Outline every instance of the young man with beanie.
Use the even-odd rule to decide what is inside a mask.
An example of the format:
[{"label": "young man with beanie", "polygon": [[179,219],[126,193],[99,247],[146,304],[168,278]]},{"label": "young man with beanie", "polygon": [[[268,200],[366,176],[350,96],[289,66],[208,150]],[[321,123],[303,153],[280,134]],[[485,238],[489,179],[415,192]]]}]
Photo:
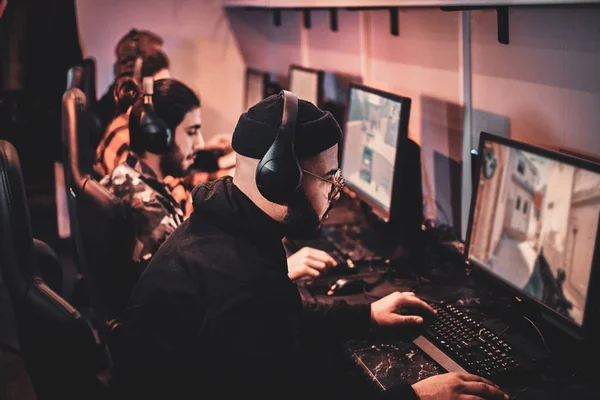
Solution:
[{"label": "young man with beanie", "polygon": [[[503,399],[505,395],[490,382],[474,375],[444,374],[411,385],[402,384],[384,393],[371,388],[361,387],[351,380],[332,386],[315,358],[314,345],[337,339],[365,336],[372,326],[407,326],[423,323],[423,316],[434,311],[412,293],[394,293],[369,305],[351,306],[342,302],[331,305],[303,305],[296,287],[288,277],[285,253],[281,240],[284,236],[306,238],[314,236],[343,187],[337,156],[342,133],[331,114],[322,111],[309,102],[299,100],[295,138],[295,152],[304,175],[301,187],[285,205],[271,202],[262,195],[256,184],[256,166],[272,145],[282,120],[283,100],[280,95],[273,95],[257,104],[241,116],[234,132],[232,144],[237,156],[235,175],[200,185],[192,192],[194,212],[170,237],[159,250],[136,285],[123,321],[119,350],[115,352],[115,385],[125,397],[134,395],[140,398],[265,398],[294,399],[298,398],[427,399],[472,399],[476,396],[492,399]],[[400,307],[410,307],[422,315],[401,315]]]}]

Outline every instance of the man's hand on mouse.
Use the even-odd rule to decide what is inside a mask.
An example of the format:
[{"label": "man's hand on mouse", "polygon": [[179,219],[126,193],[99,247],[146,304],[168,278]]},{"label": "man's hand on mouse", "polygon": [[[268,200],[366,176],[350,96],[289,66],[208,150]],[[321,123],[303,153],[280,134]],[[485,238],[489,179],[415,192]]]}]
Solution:
[{"label": "man's hand on mouse", "polygon": [[[390,326],[417,325],[424,322],[422,315],[430,314],[433,315],[436,313],[428,304],[421,300],[413,292],[395,292],[383,298],[376,301],[371,304],[371,319],[377,326]],[[408,315],[401,314],[400,308],[409,308],[419,312]]]},{"label": "man's hand on mouse", "polygon": [[313,279],[319,276],[337,264],[335,260],[326,252],[316,249],[308,247],[305,247],[287,258],[288,264],[288,276],[292,281],[296,281],[300,279]]},{"label": "man's hand on mouse", "polygon": [[500,390],[498,386],[484,378],[474,375],[468,374],[446,373],[428,378],[413,384],[412,387],[420,400],[472,400],[476,399],[497,400],[508,400],[509,396]]}]

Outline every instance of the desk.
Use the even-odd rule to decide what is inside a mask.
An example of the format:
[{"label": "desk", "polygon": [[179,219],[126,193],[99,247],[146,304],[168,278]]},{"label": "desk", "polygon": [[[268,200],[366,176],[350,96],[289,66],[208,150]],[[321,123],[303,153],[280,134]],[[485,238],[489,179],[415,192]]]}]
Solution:
[{"label": "desk", "polygon": [[[349,358],[353,360],[366,376],[383,390],[401,382],[413,383],[445,371],[411,342],[418,334],[418,328],[412,329],[405,328],[385,331],[374,331],[367,340],[351,341],[343,343],[343,347]],[[459,267],[453,270],[437,271],[433,268],[430,275],[439,277],[434,281],[419,283],[409,275],[384,282],[367,294],[357,294],[349,296],[330,297],[325,295],[313,295],[314,291],[306,290],[300,291],[305,301],[331,303],[336,300],[344,300],[351,304],[368,303],[395,291],[412,291],[424,298],[439,301],[449,301],[478,310],[468,314],[474,319],[482,320],[490,317],[485,312],[495,305],[507,304],[509,297],[501,297],[498,292],[467,275]],[[584,366],[577,367],[577,355],[572,355],[571,360],[559,360],[553,367],[552,373],[548,373],[536,383],[528,385],[518,384],[508,390],[514,399],[599,399],[600,384],[593,381],[594,373],[585,370]],[[368,282],[374,282],[381,273],[377,271],[368,276],[361,277]],[[561,366],[562,370],[556,370],[557,365]],[[553,335],[542,328],[546,334]],[[466,307],[462,311],[468,312]]]}]

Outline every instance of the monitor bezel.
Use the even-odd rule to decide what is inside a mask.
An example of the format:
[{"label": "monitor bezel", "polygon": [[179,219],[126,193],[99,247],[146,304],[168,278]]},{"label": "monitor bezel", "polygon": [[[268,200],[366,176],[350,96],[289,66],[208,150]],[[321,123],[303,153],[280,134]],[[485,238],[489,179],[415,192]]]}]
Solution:
[{"label": "monitor bezel", "polygon": [[245,81],[245,109],[248,110],[252,105],[248,104],[248,99],[249,81],[250,75],[258,75],[262,76],[263,80],[263,84],[262,97],[264,99],[266,95],[266,88],[269,81],[269,73],[263,71],[255,68],[248,67],[246,68]]},{"label": "monitor bezel", "polygon": [[[594,317],[593,304],[597,304],[600,292],[596,287],[600,278],[600,268],[597,264],[600,260],[600,217],[593,256],[588,289],[584,309],[584,316],[581,326],[555,310],[489,271],[487,267],[470,256],[471,233],[481,173],[481,157],[478,157],[477,168],[477,178],[474,183],[470,207],[467,234],[465,243],[464,258],[466,263],[473,267],[475,271],[481,273],[507,290],[516,297],[538,308],[541,313],[548,317],[567,333],[578,339],[585,338],[587,333],[598,323]],[[600,174],[600,164],[523,142],[498,136],[487,132],[481,132],[478,149],[479,154],[483,154],[483,149],[485,142],[493,142],[571,165]]]},{"label": "monitor bezel", "polygon": [[289,83],[288,87],[291,92],[292,70],[298,70],[306,72],[313,73],[317,75],[317,102],[316,106],[320,108],[323,102],[324,84],[324,70],[314,69],[315,68],[304,67],[296,64],[292,64],[289,66],[288,75]]},{"label": "monitor bezel", "polygon": [[596,163],[600,163],[600,157],[596,154],[594,154],[579,150],[568,147],[559,147],[558,151],[564,154],[570,155],[570,156],[582,159]]},{"label": "monitor bezel", "polygon": [[370,198],[369,195],[349,181],[346,181],[346,185],[350,190],[356,194],[359,199],[370,207],[374,214],[387,223],[393,220],[398,209],[399,203],[398,189],[402,182],[402,172],[399,167],[402,163],[402,160],[406,150],[406,142],[408,139],[408,129],[410,114],[411,102],[410,98],[395,94],[357,83],[350,83],[348,92],[347,109],[346,107],[344,130],[344,139],[342,144],[340,166],[343,165],[345,154],[345,143],[348,132],[349,115],[351,106],[351,95],[353,90],[356,89],[384,97],[401,104],[400,122],[398,129],[398,139],[396,149],[396,156],[394,162],[394,175],[392,181],[392,195],[389,210],[386,210],[382,205]]}]

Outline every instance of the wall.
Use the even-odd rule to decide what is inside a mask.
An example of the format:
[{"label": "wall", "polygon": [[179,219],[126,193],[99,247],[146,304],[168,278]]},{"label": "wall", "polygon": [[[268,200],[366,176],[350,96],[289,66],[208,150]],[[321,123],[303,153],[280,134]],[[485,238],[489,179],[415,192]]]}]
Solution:
[{"label": "wall", "polygon": [[113,78],[112,67],[114,60],[114,48],[120,37],[132,28],[151,30],[162,36],[165,42],[164,47],[170,59],[172,77],[180,80],[192,87],[201,96],[202,106],[202,131],[206,138],[210,138],[213,134],[231,133],[242,110],[244,97],[245,65],[243,57],[221,4],[221,0],[129,0],[125,1],[117,0],[89,1],[78,0],[76,4],[81,40],[86,56],[95,56],[98,64],[98,94],[103,94]]},{"label": "wall", "polygon": [[[312,28],[303,28],[301,12],[287,11],[282,12],[282,26],[274,27],[270,12],[236,10],[228,12],[239,42],[248,65],[286,75],[289,64],[295,63],[314,68],[359,74],[367,85],[410,97],[413,101],[408,135],[422,146],[423,190],[427,216],[455,225],[460,224],[460,176],[461,150],[464,127],[471,122],[473,147],[477,147],[479,132],[485,131],[537,144],[564,146],[599,154],[600,98],[600,41],[600,6],[511,7],[510,12],[510,44],[506,46],[497,42],[496,14],[494,10],[472,11],[470,18],[470,38],[461,31],[461,13],[427,9],[401,10],[399,17],[400,35],[395,37],[389,34],[389,15],[387,11],[339,11],[339,32],[330,32],[328,11],[312,11]],[[463,121],[465,99],[471,99],[471,121]],[[471,48],[470,64],[462,61],[465,48]]]},{"label": "wall", "polygon": [[[483,112],[490,112],[506,117],[510,122],[510,137],[544,145],[568,146],[598,154],[600,150],[598,135],[600,130],[600,51],[600,6],[573,7],[519,8],[510,8],[510,45],[506,46],[499,44],[496,39],[496,14],[492,11],[481,11],[472,13],[472,47],[473,103],[474,108]],[[485,115],[474,113],[474,135],[489,124]],[[489,126],[491,132],[502,133],[502,126]]]}]

